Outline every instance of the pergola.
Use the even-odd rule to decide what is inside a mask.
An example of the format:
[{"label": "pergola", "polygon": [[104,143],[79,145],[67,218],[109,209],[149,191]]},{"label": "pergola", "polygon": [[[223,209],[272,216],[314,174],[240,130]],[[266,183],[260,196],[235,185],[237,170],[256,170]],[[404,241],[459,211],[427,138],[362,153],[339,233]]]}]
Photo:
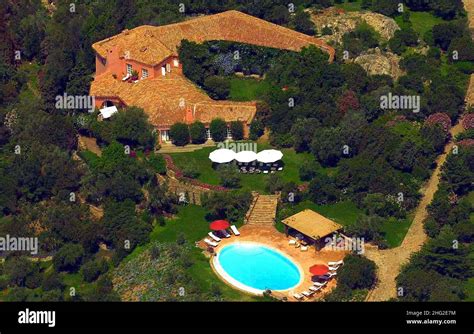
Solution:
[{"label": "pergola", "polygon": [[320,240],[329,235],[343,228],[341,225],[333,221],[310,209],[306,209],[294,215],[282,220],[282,222],[285,226],[285,232],[287,237],[290,228],[295,230],[299,232],[309,238],[314,240],[315,248],[317,251],[316,243]]}]

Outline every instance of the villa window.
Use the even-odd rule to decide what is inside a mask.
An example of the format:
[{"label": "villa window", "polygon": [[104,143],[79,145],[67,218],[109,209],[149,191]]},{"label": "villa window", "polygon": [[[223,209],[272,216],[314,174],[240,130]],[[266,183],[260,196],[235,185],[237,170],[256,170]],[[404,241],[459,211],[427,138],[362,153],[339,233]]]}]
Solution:
[{"label": "villa window", "polygon": [[171,72],[171,67],[169,63],[167,63],[166,66],[166,70],[168,73]]},{"label": "villa window", "polygon": [[169,134],[169,130],[163,130],[159,131],[161,132],[161,138],[163,142],[169,142],[170,140]]},{"label": "villa window", "polygon": [[211,138],[211,133],[209,128],[207,128],[206,131],[207,138],[209,141],[212,137]]},{"label": "villa window", "polygon": [[146,69],[142,69],[142,79],[144,79],[148,78],[148,70]]},{"label": "villa window", "polygon": [[173,63],[174,67],[178,67],[179,65],[179,61],[176,59],[174,59]]},{"label": "villa window", "polygon": [[227,130],[227,138],[232,138],[232,133],[230,127],[228,127]]},{"label": "villa window", "polygon": [[132,75],[132,73],[133,69],[131,64],[126,64],[126,70],[128,75]]}]

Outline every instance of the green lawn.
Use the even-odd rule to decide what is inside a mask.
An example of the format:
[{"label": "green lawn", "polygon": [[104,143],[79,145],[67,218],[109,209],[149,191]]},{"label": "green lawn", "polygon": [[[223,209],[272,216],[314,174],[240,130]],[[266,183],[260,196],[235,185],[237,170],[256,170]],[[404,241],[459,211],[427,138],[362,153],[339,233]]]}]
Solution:
[{"label": "green lawn", "polygon": [[362,0],[357,0],[350,2],[349,0],[345,0],[345,2],[341,4],[335,4],[335,7],[344,9],[346,11],[360,11],[361,9],[361,4]]},{"label": "green lawn", "polygon": [[[405,10],[410,12],[410,22],[413,29],[420,34],[420,37],[423,38],[424,34],[428,31],[432,29],[434,25],[436,25],[445,22],[442,18],[437,17],[432,14],[428,12],[417,12],[409,11],[405,5]],[[401,28],[410,26],[407,22],[404,22],[402,16],[400,15],[396,17],[395,16],[395,20]]]},{"label": "green lawn", "polygon": [[[219,186],[220,182],[219,176],[216,170],[212,168],[212,164],[208,157],[210,152],[216,149],[215,147],[208,147],[192,152],[171,154],[175,164],[178,168],[182,169],[188,166],[192,166],[200,173],[198,180],[205,183]],[[283,154],[284,170],[279,172],[278,175],[287,182],[293,181],[299,184],[302,183],[299,176],[299,168],[304,161],[310,159],[314,159],[310,153],[297,153],[292,149],[282,149]],[[270,174],[241,174],[241,190],[250,191],[254,190],[265,194],[265,186]],[[259,144],[258,149],[260,151],[270,147],[265,144]],[[335,170],[330,168],[326,169],[321,168],[321,172],[330,173]]]},{"label": "green lawn", "polygon": [[385,221],[383,225],[382,230],[385,234],[385,238],[387,242],[389,248],[391,248],[399,246],[403,240],[408,230],[411,225],[413,219],[413,215],[409,215],[406,219],[398,220],[392,217]]},{"label": "green lawn", "polygon": [[269,90],[270,85],[266,81],[262,80],[258,80],[250,78],[232,77],[230,80],[230,94],[229,99],[236,101],[246,101],[261,100],[263,95]]}]

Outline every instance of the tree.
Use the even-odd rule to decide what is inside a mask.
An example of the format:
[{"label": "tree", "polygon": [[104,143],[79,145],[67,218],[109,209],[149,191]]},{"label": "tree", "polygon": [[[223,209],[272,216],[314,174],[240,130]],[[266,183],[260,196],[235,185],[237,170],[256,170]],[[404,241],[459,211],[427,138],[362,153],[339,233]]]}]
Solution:
[{"label": "tree", "polygon": [[145,148],[152,148],[154,143],[154,137],[152,133],[153,129],[152,125],[148,123],[148,117],[141,108],[133,107],[129,107],[115,114],[114,114],[109,122],[104,122],[104,126],[111,126],[112,138],[107,138],[110,143],[113,139],[125,145],[138,146]]},{"label": "tree", "polygon": [[454,22],[450,22],[446,23],[443,23],[433,26],[432,33],[433,31],[433,38],[435,45],[439,46],[442,50],[447,50],[452,40],[460,37],[464,35],[464,28],[460,25]]},{"label": "tree", "polygon": [[434,10],[434,13],[438,16],[442,17],[444,19],[453,19],[459,11],[461,11],[463,8],[462,0],[432,0],[431,3],[430,7]]},{"label": "tree", "polygon": [[297,152],[309,151],[311,142],[317,129],[320,124],[318,120],[313,118],[298,118],[292,127],[290,132],[293,139],[293,146]]},{"label": "tree", "polygon": [[368,289],[372,287],[376,280],[376,267],[374,262],[366,258],[359,255],[350,254],[344,258],[344,264],[339,271],[338,276],[338,283],[347,286],[352,289]]},{"label": "tree", "polygon": [[278,24],[283,25],[288,23],[289,21],[290,16],[289,11],[287,7],[283,5],[277,5],[272,8],[272,9],[267,19],[272,22]]},{"label": "tree", "polygon": [[184,146],[188,144],[190,139],[190,135],[188,126],[184,123],[176,123],[171,126],[170,131],[170,137],[171,139],[173,144],[179,146]]},{"label": "tree", "polygon": [[199,121],[196,121],[190,125],[189,128],[189,132],[192,144],[201,144],[205,142],[207,138],[206,129],[203,123]]},{"label": "tree", "polygon": [[292,20],[293,25],[295,30],[296,30],[305,34],[310,35],[314,35],[316,31],[315,25],[314,24],[311,20],[310,14],[301,9],[300,9],[298,10],[297,10]]},{"label": "tree", "polygon": [[222,119],[218,118],[211,120],[210,126],[210,130],[212,139],[216,142],[220,142],[224,141],[227,137],[227,126],[226,122]]},{"label": "tree", "polygon": [[230,82],[227,78],[219,76],[210,76],[205,78],[204,82],[204,86],[209,93],[210,97],[214,99],[221,100],[225,99],[229,96],[230,90]]},{"label": "tree", "polygon": [[28,277],[33,274],[34,270],[34,263],[25,257],[17,257],[13,257],[7,258],[4,264],[3,269],[4,273],[9,279],[10,283],[21,287],[25,285]]},{"label": "tree", "polygon": [[343,144],[340,129],[336,128],[322,128],[315,132],[314,137],[311,143],[311,150],[312,152],[320,163],[325,166],[335,166],[341,157],[343,152]]},{"label": "tree", "polygon": [[249,136],[251,140],[256,140],[263,135],[264,131],[264,126],[261,120],[255,119],[254,119],[251,124],[250,127],[250,136]]},{"label": "tree", "polygon": [[230,129],[232,136],[233,139],[236,140],[242,140],[244,137],[244,127],[242,122],[240,121],[232,121],[230,124]]},{"label": "tree", "polygon": [[317,204],[327,204],[336,202],[339,198],[340,192],[336,187],[333,179],[325,174],[320,173],[316,173],[316,175],[310,183],[309,186],[309,196],[312,201]]},{"label": "tree", "polygon": [[108,265],[106,261],[104,260],[91,260],[83,265],[82,268],[82,274],[85,281],[90,283],[91,282],[95,281],[101,274],[105,273],[108,269]]},{"label": "tree", "polygon": [[132,251],[137,246],[147,241],[151,230],[151,226],[136,217],[135,210],[135,203],[129,199],[124,200],[126,201],[120,202],[110,201],[106,203],[104,210],[104,215],[102,219],[106,230],[105,239],[117,249],[117,251],[126,253]]},{"label": "tree", "polygon": [[74,272],[78,270],[83,259],[84,254],[84,250],[82,246],[78,244],[66,244],[58,250],[58,251],[53,257],[53,266],[57,272],[62,271]]},{"label": "tree", "polygon": [[365,241],[372,241],[379,242],[383,240],[382,224],[384,220],[378,216],[359,216],[355,224],[349,226],[346,230],[347,233],[355,237],[360,238],[364,238]]},{"label": "tree", "polygon": [[372,10],[387,16],[395,16],[398,12],[398,4],[396,1],[388,0],[373,0],[372,3]]}]

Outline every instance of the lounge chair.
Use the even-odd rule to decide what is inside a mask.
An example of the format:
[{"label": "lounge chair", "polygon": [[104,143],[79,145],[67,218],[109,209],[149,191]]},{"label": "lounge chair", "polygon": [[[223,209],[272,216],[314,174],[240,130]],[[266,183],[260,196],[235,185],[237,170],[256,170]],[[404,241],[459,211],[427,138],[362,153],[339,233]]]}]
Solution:
[{"label": "lounge chair", "polygon": [[302,245],[298,242],[296,242],[295,247],[298,248]]},{"label": "lounge chair", "polygon": [[319,286],[312,286],[308,288],[310,289],[309,290],[313,291],[314,292],[320,291],[319,290],[323,287]]},{"label": "lounge chair", "polygon": [[231,236],[226,230],[222,230],[223,235],[227,238],[231,237]]},{"label": "lounge chair", "polygon": [[206,238],[205,237],[204,242],[210,246],[215,247],[219,246],[218,245],[218,243],[212,241]]},{"label": "lounge chair", "polygon": [[294,296],[293,297],[297,299],[297,300],[301,300],[305,297],[301,294],[296,293],[292,295]]},{"label": "lounge chair", "polygon": [[283,170],[283,167],[280,167],[276,170],[280,171]]},{"label": "lounge chair", "polygon": [[264,174],[268,174],[270,172],[268,170],[264,170],[263,172]]},{"label": "lounge chair", "polygon": [[331,266],[328,266],[329,271],[335,271],[340,267],[338,266],[333,266],[335,267]]},{"label": "lounge chair", "polygon": [[313,286],[314,284],[314,286],[322,288],[323,287],[328,283],[326,282],[322,282],[324,283],[318,282],[314,282]]},{"label": "lounge chair", "polygon": [[234,234],[234,235],[239,236],[240,234],[240,233],[236,227],[235,225],[231,225],[230,227],[232,231]]},{"label": "lounge chair", "polygon": [[296,245],[296,240],[292,239],[290,240],[289,241],[289,245]]},{"label": "lounge chair", "polygon": [[328,266],[339,266],[344,264],[343,260],[339,260],[341,261],[329,262],[328,261]]},{"label": "lounge chair", "polygon": [[303,291],[302,294],[307,297],[310,297],[316,292],[312,291]]},{"label": "lounge chair", "polygon": [[219,242],[221,241],[221,238],[218,237],[211,232],[208,233],[208,234],[214,241]]},{"label": "lounge chair", "polygon": [[308,246],[301,246],[301,251],[307,251],[308,250]]}]

